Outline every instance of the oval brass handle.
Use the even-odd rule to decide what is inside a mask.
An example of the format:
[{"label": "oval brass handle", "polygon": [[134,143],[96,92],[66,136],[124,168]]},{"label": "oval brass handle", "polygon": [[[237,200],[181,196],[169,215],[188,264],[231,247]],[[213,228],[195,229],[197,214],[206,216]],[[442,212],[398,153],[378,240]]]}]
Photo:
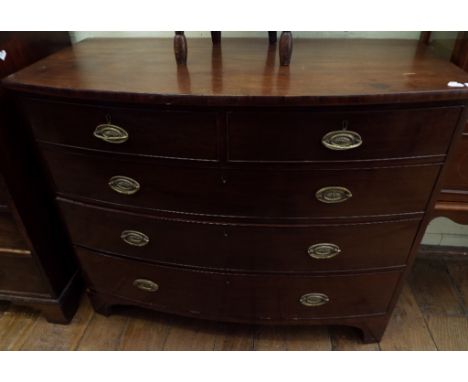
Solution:
[{"label": "oval brass handle", "polygon": [[139,289],[146,292],[154,292],[158,291],[159,287],[160,286],[156,283],[150,280],[146,279],[135,279],[132,285]]},{"label": "oval brass handle", "polygon": [[111,124],[101,124],[96,127],[93,134],[96,138],[100,139],[108,143],[116,144],[120,144],[125,142],[128,140],[129,136],[126,130],[121,127]]},{"label": "oval brass handle", "polygon": [[359,147],[363,142],[361,136],[356,132],[349,130],[340,130],[336,131],[332,131],[326,134],[322,138],[322,144],[327,148],[331,150],[340,151],[353,149]]},{"label": "oval brass handle", "polygon": [[135,180],[131,178],[124,176],[114,176],[110,178],[108,184],[111,189],[121,194],[130,195],[135,194],[140,188],[140,184]]},{"label": "oval brass handle", "polygon": [[329,259],[334,257],[339,254],[341,250],[339,246],[331,243],[320,243],[309,246],[308,251],[309,256],[316,259]]},{"label": "oval brass handle", "polygon": [[330,187],[325,187],[318,190],[315,195],[320,202],[332,204],[333,203],[340,203],[345,201],[351,198],[352,194],[350,190],[344,187],[338,186],[328,186]]},{"label": "oval brass handle", "polygon": [[143,246],[147,245],[149,242],[149,237],[146,235],[138,231],[130,230],[124,230],[121,234],[121,239],[126,243],[132,246],[142,247]]},{"label": "oval brass handle", "polygon": [[301,304],[308,307],[315,307],[323,305],[329,302],[330,300],[328,296],[322,293],[308,293],[301,296],[300,301]]}]

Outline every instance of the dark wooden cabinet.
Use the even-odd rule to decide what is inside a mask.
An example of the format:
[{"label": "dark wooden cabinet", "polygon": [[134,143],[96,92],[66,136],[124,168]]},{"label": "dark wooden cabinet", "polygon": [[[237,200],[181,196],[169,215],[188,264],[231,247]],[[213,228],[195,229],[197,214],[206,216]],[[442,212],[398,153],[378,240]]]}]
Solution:
[{"label": "dark wooden cabinet", "polygon": [[[53,197],[53,190],[46,176],[30,130],[25,128],[24,121],[5,91],[0,86],[0,290],[0,299],[31,306],[41,309],[48,320],[54,322],[65,323],[69,321],[77,308],[80,289],[78,266],[74,258],[73,250]],[[68,32],[0,32],[0,50],[4,51],[3,58],[0,62],[0,79],[52,53],[70,45]]]},{"label": "dark wooden cabinet", "polygon": [[26,119],[46,167],[64,221],[76,249],[95,309],[107,315],[113,305],[128,304],[200,318],[251,323],[352,325],[361,328],[367,341],[380,340],[429,219],[441,186],[441,176],[448,173],[446,161],[454,158],[467,114],[468,90],[447,87],[448,81],[468,82],[468,74],[433,55],[416,41],[297,40],[290,67],[277,67],[264,40],[223,40],[223,54],[208,41],[190,40],[190,63],[185,66],[174,62],[172,40],[87,40],[12,75],[3,82]]},{"label": "dark wooden cabinet", "polygon": [[[433,212],[433,217],[438,217],[442,216],[447,217],[460,224],[468,225],[468,122],[467,120],[462,138],[458,145],[455,153],[447,164],[447,169],[444,176],[442,188]],[[430,32],[424,32],[421,37],[423,43],[428,45],[434,53],[458,66],[462,69],[468,72],[468,32],[453,32],[453,38],[441,38],[437,34]],[[447,250],[447,247],[443,247],[442,251]]]}]

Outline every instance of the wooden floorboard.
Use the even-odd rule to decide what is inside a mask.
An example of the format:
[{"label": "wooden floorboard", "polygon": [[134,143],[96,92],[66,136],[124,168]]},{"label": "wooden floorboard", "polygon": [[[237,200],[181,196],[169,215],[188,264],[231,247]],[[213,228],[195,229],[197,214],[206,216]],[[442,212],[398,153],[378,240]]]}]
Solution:
[{"label": "wooden floorboard", "polygon": [[459,297],[459,300],[463,306],[466,315],[468,312],[468,262],[447,262],[447,269],[450,276],[455,287],[455,290]]},{"label": "wooden floorboard", "polygon": [[331,350],[331,341],[328,329],[326,326],[310,326],[308,327],[300,326],[278,327],[272,326],[260,326],[256,334],[254,342],[254,350]]},{"label": "wooden floorboard", "polygon": [[163,315],[156,312],[152,312],[136,308],[132,308],[129,318],[128,323],[123,332],[120,341],[119,350],[149,350],[154,351],[159,350],[163,350],[164,345],[168,336],[170,329],[170,320]]},{"label": "wooden floorboard", "polygon": [[384,335],[379,345],[381,350],[437,350],[436,346],[433,340],[430,332],[427,326],[422,313],[416,301],[410,288],[406,284],[401,293],[398,301]]},{"label": "wooden floorboard", "polygon": [[217,342],[222,335],[222,324],[195,319],[190,320],[185,318],[174,317],[173,321],[171,322],[167,336],[164,343],[163,350],[190,350],[197,351],[214,350]]},{"label": "wooden floorboard", "polygon": [[461,350],[468,351],[468,317],[441,316],[433,315],[428,315],[427,319],[429,328],[436,343],[439,350]]},{"label": "wooden floorboard", "polygon": [[257,329],[255,326],[246,325],[226,324],[222,324],[221,329],[221,333],[216,342],[214,350],[222,350],[241,351],[254,350],[254,339],[255,333]]},{"label": "wooden floorboard", "polygon": [[[90,321],[94,314],[88,299],[84,297],[80,307],[69,325],[52,324],[46,321],[44,317],[40,317],[36,320],[27,337],[20,347],[20,350],[76,350],[83,336]],[[101,328],[105,331],[105,327]]]},{"label": "wooden floorboard", "polygon": [[423,260],[415,263],[411,273],[409,279],[413,292],[418,303],[424,313],[447,315],[456,315],[463,314],[464,309],[448,271],[446,263],[441,261],[427,261]]},{"label": "wooden floorboard", "polygon": [[360,330],[356,328],[346,327],[341,327],[338,326],[330,328],[331,341],[332,345],[332,350],[341,351],[377,351],[381,349],[378,343],[372,343],[366,344],[362,343],[361,338],[361,334]]},{"label": "wooden floorboard", "polygon": [[465,279],[468,275],[465,261],[460,263],[437,261],[420,261],[415,264],[409,282],[423,314],[424,319],[438,350],[468,350],[468,317],[466,307],[467,280]]},{"label": "wooden floorboard", "polygon": [[107,317],[94,313],[78,343],[77,350],[115,350],[119,348],[123,333],[130,318],[124,315],[117,314]]},{"label": "wooden floorboard", "polygon": [[39,318],[39,312],[23,307],[11,305],[7,311],[3,312],[0,318],[0,350],[19,350],[22,344],[29,335],[31,330],[35,323]]},{"label": "wooden floorboard", "polygon": [[316,326],[305,327],[259,326],[219,323],[179,317],[132,307],[117,308],[109,318],[93,312],[87,297],[83,297],[79,310],[70,325],[57,325],[49,323],[35,310],[0,302],[0,350],[242,350],[360,350],[364,351],[397,350],[468,350],[468,261],[445,261],[429,259],[418,259],[404,288],[381,343],[365,344],[361,343],[361,333],[356,328]]}]

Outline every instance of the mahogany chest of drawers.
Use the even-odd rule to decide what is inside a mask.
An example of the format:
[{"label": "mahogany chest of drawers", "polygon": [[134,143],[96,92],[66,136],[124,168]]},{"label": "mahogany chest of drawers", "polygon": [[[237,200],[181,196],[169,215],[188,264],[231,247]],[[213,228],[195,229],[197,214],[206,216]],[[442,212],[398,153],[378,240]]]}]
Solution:
[{"label": "mahogany chest of drawers", "polygon": [[446,161],[460,140],[468,97],[468,88],[454,89],[447,86],[448,81],[468,82],[468,75],[451,64],[436,59],[414,41],[297,41],[290,67],[278,67],[274,51],[263,40],[225,40],[222,51],[205,40],[191,40],[191,54],[187,66],[176,66],[170,40],[134,39],[130,40],[88,40],[56,54],[8,78],[3,84],[12,92],[35,137],[55,189],[58,202],[88,284],[91,299],[96,310],[108,314],[112,305],[129,304],[200,318],[250,323],[351,325],[362,329],[366,341],[380,340],[432,210]]}]

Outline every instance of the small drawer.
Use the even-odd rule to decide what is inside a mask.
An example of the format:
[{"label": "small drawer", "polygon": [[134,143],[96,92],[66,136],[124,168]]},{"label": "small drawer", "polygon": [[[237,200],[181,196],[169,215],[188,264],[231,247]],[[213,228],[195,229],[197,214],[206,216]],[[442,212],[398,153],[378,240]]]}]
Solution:
[{"label": "small drawer", "polygon": [[147,305],[162,311],[222,320],[255,322],[260,321],[278,321],[377,314],[386,312],[395,288],[401,275],[399,271],[368,273],[356,275],[321,276],[253,275],[200,271],[193,271],[181,268],[159,266],[132,260],[126,260],[78,248],[77,253],[83,269],[91,288],[97,291],[125,298],[132,302]]},{"label": "small drawer", "polygon": [[4,292],[13,293],[20,293],[47,295],[48,293],[48,289],[34,261],[31,256],[27,254],[11,253],[0,251],[0,293]]},{"label": "small drawer", "polygon": [[0,251],[10,251],[19,250],[22,252],[27,251],[28,246],[23,237],[10,213],[7,211],[0,211]]},{"label": "small drawer", "polygon": [[301,162],[391,159],[431,156],[442,156],[446,154],[453,131],[463,108],[454,106],[428,109],[406,109],[375,111],[323,112],[292,111],[280,112],[233,112],[228,114],[228,156],[230,161],[255,162]]},{"label": "small drawer", "polygon": [[157,111],[144,109],[96,106],[77,104],[53,102],[45,102],[37,100],[24,100],[23,107],[26,115],[29,119],[35,135],[38,140],[57,144],[90,149],[137,155],[144,155],[167,158],[187,159],[216,161],[218,157],[218,130],[216,113],[211,112]]},{"label": "small drawer", "polygon": [[147,215],[136,214],[112,209],[93,207],[82,203],[60,200],[60,205],[74,244],[100,251],[161,264],[196,267],[245,272],[286,272],[307,273],[331,271],[344,271],[374,268],[404,266],[419,225],[419,220],[408,220],[372,223],[350,224],[313,224],[306,226],[282,225],[271,226],[265,225],[249,225],[177,220]]},{"label": "small drawer", "polygon": [[63,196],[73,199],[77,197],[136,208],[224,216],[269,218],[276,217],[340,217],[382,215],[421,212],[425,210],[432,188],[440,169],[439,165],[427,165],[346,170],[227,169],[192,166],[169,166],[153,161],[131,161],[116,157],[83,155],[65,152],[44,147],[43,152],[49,164],[58,192]]}]

